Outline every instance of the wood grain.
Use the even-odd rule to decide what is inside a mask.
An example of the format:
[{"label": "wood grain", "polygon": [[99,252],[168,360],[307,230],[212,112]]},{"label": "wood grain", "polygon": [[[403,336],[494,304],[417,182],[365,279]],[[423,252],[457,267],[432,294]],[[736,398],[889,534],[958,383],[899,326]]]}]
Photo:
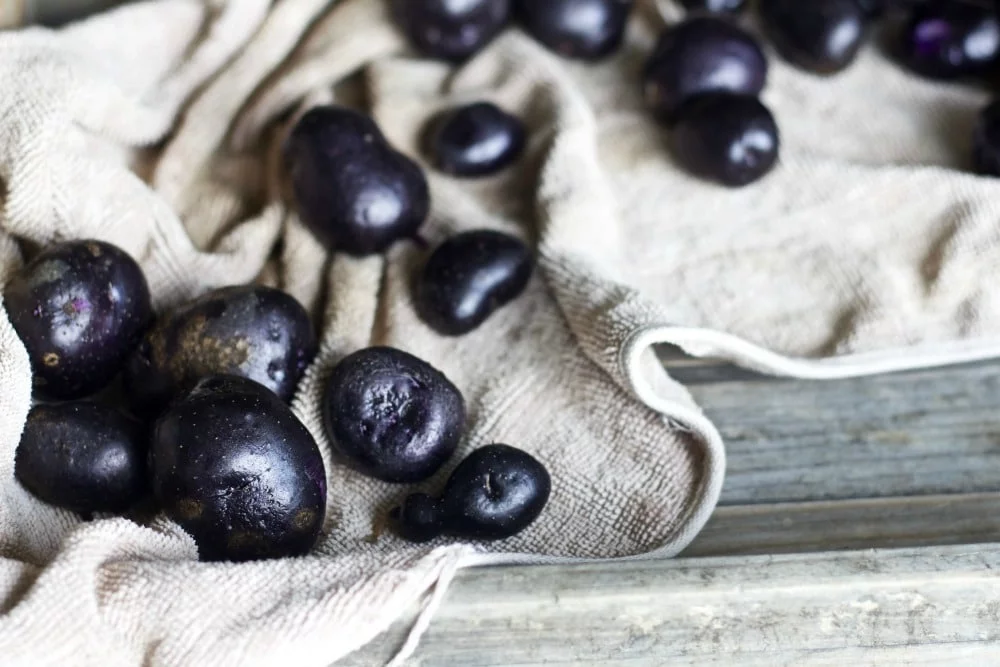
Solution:
[{"label": "wood grain", "polygon": [[[973,549],[966,547],[746,557],[600,564],[566,567],[492,568],[462,572],[424,640],[414,663],[423,667],[453,667],[599,664],[604,665],[672,665],[807,666],[880,665],[985,665],[1000,662],[1000,544]],[[408,624],[404,620],[373,646],[351,657],[344,665],[371,665],[400,642]]]}]

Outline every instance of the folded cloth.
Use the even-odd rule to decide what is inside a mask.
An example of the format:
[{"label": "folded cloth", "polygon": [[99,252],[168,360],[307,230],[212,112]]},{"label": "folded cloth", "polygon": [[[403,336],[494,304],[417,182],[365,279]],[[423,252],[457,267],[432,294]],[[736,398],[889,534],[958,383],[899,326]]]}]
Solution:
[{"label": "folded cloth", "polygon": [[[292,407],[322,447],[328,474],[328,521],[321,541],[308,558],[252,563],[198,563],[194,541],[162,516],[145,525],[110,517],[89,522],[36,501],[13,478],[14,451],[32,398],[28,358],[5,316],[0,319],[0,641],[4,665],[328,665],[367,643],[420,601],[426,608],[396,662],[409,655],[456,569],[473,565],[673,556],[685,547],[707,520],[720,492],[725,458],[718,432],[657,360],[652,345],[663,342],[777,373],[823,378],[993,356],[1000,331],[998,232],[992,213],[994,182],[961,172],[982,92],[909,79],[871,47],[847,73],[822,79],[791,70],[775,59],[765,97],[784,133],[781,165],[763,181],[739,191],[690,179],[670,161],[665,135],[642,108],[638,71],[664,21],[653,0],[639,3],[621,54],[594,66],[566,62],[512,28],[458,70],[414,56],[380,0],[231,0],[227,3],[156,0],[107,13],[60,31],[31,30],[0,35],[1,104],[0,173],[6,188],[0,219],[0,281],[20,265],[19,243],[95,236],[123,246],[144,265],[159,310],[221,285],[256,280],[286,289],[313,311],[322,333],[320,354],[302,382]],[[405,242],[372,259],[329,255],[305,229],[290,202],[280,160],[281,144],[298,115],[312,105],[335,102],[359,106],[372,113],[392,143],[419,160],[423,126],[443,107],[480,98],[492,100],[525,119],[532,134],[526,154],[514,168],[483,181],[459,182],[428,169],[434,208],[423,233],[432,243],[462,229],[495,228],[519,235],[537,247],[540,265],[526,293],[462,339],[443,339],[422,323],[413,309],[410,285],[426,251]],[[452,464],[421,488],[434,491],[464,454],[491,441],[511,444],[537,455],[553,474],[553,493],[544,514],[526,532],[497,543],[409,545],[382,530],[384,515],[411,490],[366,478],[333,462],[317,407],[325,377],[343,355],[372,344],[394,345],[427,360],[460,386],[469,406],[470,428]]]}]

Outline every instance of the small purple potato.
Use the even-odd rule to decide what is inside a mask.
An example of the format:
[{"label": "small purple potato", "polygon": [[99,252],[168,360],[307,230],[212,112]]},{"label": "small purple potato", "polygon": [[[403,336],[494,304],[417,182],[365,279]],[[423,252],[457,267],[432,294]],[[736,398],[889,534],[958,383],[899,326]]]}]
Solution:
[{"label": "small purple potato", "polygon": [[531,250],[518,238],[494,230],[475,230],[452,236],[434,250],[425,265],[416,286],[415,301],[417,310],[424,322],[443,335],[454,336],[462,335],[476,329],[497,310],[520,296],[527,287],[533,270],[534,260]]},{"label": "small purple potato", "polygon": [[474,451],[458,465],[448,480],[440,497],[436,498],[423,493],[414,493],[407,497],[403,504],[389,513],[398,536],[413,542],[425,542],[444,534],[464,539],[493,540],[508,538],[524,530],[538,518],[548,501],[551,489],[551,478],[543,464],[524,451],[504,444],[491,444]]}]

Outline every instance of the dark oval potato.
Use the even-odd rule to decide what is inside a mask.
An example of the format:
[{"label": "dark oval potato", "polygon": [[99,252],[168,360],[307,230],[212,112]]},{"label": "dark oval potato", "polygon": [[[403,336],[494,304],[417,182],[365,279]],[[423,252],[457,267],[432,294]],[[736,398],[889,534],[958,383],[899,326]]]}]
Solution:
[{"label": "dark oval potato", "polygon": [[635,0],[515,0],[515,15],[530,35],[549,49],[567,58],[591,61],[602,59],[617,50],[622,43],[628,18]]},{"label": "dark oval potato", "polygon": [[322,400],[322,408],[325,429],[334,449],[352,467],[364,474],[387,482],[402,483],[420,482],[433,475],[453,454],[461,438],[465,422],[465,404],[461,393],[444,375],[419,358],[397,349],[386,347],[373,347],[360,350],[346,357],[335,366],[326,384]]},{"label": "dark oval potato", "polygon": [[499,33],[507,23],[510,15],[510,0],[392,0],[391,7],[394,19],[415,47],[422,53],[430,57],[455,62],[465,60],[480,50]]},{"label": "dark oval potato", "polygon": [[477,449],[459,464],[447,481],[439,500],[419,493],[410,495],[401,506],[389,512],[397,533],[406,540],[424,542],[443,534],[465,539],[492,540],[504,539],[520,533],[536,520],[546,506],[551,490],[551,478],[543,464],[526,452],[504,444],[494,444]]},{"label": "dark oval potato", "polygon": [[694,175],[732,187],[741,187],[758,180],[767,174],[777,162],[780,142],[778,127],[771,113],[757,98],[719,93],[695,98],[681,109],[671,137],[675,157],[678,163]]},{"label": "dark oval potato", "polygon": [[903,29],[899,55],[902,62],[910,71],[927,78],[945,80],[982,73],[995,64],[1000,52],[1000,22],[996,8],[977,3],[935,0],[913,6],[907,23]]},{"label": "dark oval potato", "polygon": [[312,436],[284,403],[260,385],[244,378],[229,376],[213,376],[202,380],[188,393],[171,404],[155,423],[151,443],[150,462],[154,495],[166,514],[195,538],[201,561],[242,561],[305,555],[314,546],[323,524],[326,498],[326,476],[321,454]]},{"label": "dark oval potato", "polygon": [[15,456],[15,477],[31,493],[48,504],[83,513],[124,511],[140,500],[147,490],[145,429],[140,422],[112,408],[89,402],[72,402],[59,404],[36,405],[29,413]]},{"label": "dark oval potato", "polygon": [[666,29],[661,35],[643,70],[643,89],[646,103],[658,117],[669,122],[675,120],[677,112],[684,103],[699,95],[715,92],[726,92],[747,95],[758,95],[763,89],[767,81],[768,65],[767,60],[756,38],[729,20],[708,16],[696,16]]},{"label": "dark oval potato", "polygon": [[478,177],[493,174],[511,165],[521,154],[526,143],[527,133],[523,121],[488,102],[478,102],[450,110],[434,120],[429,149],[436,169],[458,177]]},{"label": "dark oval potato", "polygon": [[295,299],[286,293],[269,287],[246,285],[217,289],[163,317],[148,332],[128,361],[125,377],[126,388],[137,410],[154,413],[174,396],[205,376],[216,374],[236,375],[254,380],[272,391],[285,402],[292,398],[298,382],[316,352],[316,338],[307,313]]},{"label": "dark oval potato", "polygon": [[452,336],[462,335],[476,329],[496,310],[516,299],[527,288],[533,269],[533,256],[528,246],[514,236],[491,230],[478,230],[459,234],[447,240],[435,249],[425,265],[416,287],[416,308],[422,319],[439,333]]},{"label": "dark oval potato", "polygon": [[759,0],[758,11],[763,29],[783,58],[798,67],[815,73],[827,75],[842,71],[853,62],[866,38],[868,21],[868,14],[857,0]]},{"label": "dark oval potato", "polygon": [[12,277],[4,291],[5,308],[15,330],[27,349],[33,369],[35,386],[45,396],[58,399],[81,398],[104,388],[118,373],[152,317],[149,289],[143,272],[131,256],[113,245],[99,241],[86,240],[62,243],[48,247]]},{"label": "dark oval potato", "polygon": [[425,175],[418,165],[389,144],[376,124],[369,116],[342,107],[316,107],[308,112],[298,121],[285,146],[285,159],[300,216],[312,233],[331,250],[361,256],[382,253],[399,240],[415,237],[428,215],[430,207],[429,187]]}]

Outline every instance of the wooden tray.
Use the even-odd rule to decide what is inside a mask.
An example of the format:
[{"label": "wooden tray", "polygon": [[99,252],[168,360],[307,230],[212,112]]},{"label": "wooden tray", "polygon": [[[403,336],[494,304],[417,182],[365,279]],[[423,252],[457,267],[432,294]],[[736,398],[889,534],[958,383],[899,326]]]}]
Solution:
[{"label": "wooden tray", "polygon": [[[412,662],[423,667],[562,665],[653,665],[800,666],[917,665],[984,666],[1000,664],[1000,461],[1000,362],[826,383],[772,380],[717,364],[679,360],[667,354],[672,375],[688,384],[727,442],[730,462],[721,505],[705,530],[680,559],[637,563],[478,569],[460,573]],[[377,664],[402,643],[412,616],[342,664],[356,666]]]}]

